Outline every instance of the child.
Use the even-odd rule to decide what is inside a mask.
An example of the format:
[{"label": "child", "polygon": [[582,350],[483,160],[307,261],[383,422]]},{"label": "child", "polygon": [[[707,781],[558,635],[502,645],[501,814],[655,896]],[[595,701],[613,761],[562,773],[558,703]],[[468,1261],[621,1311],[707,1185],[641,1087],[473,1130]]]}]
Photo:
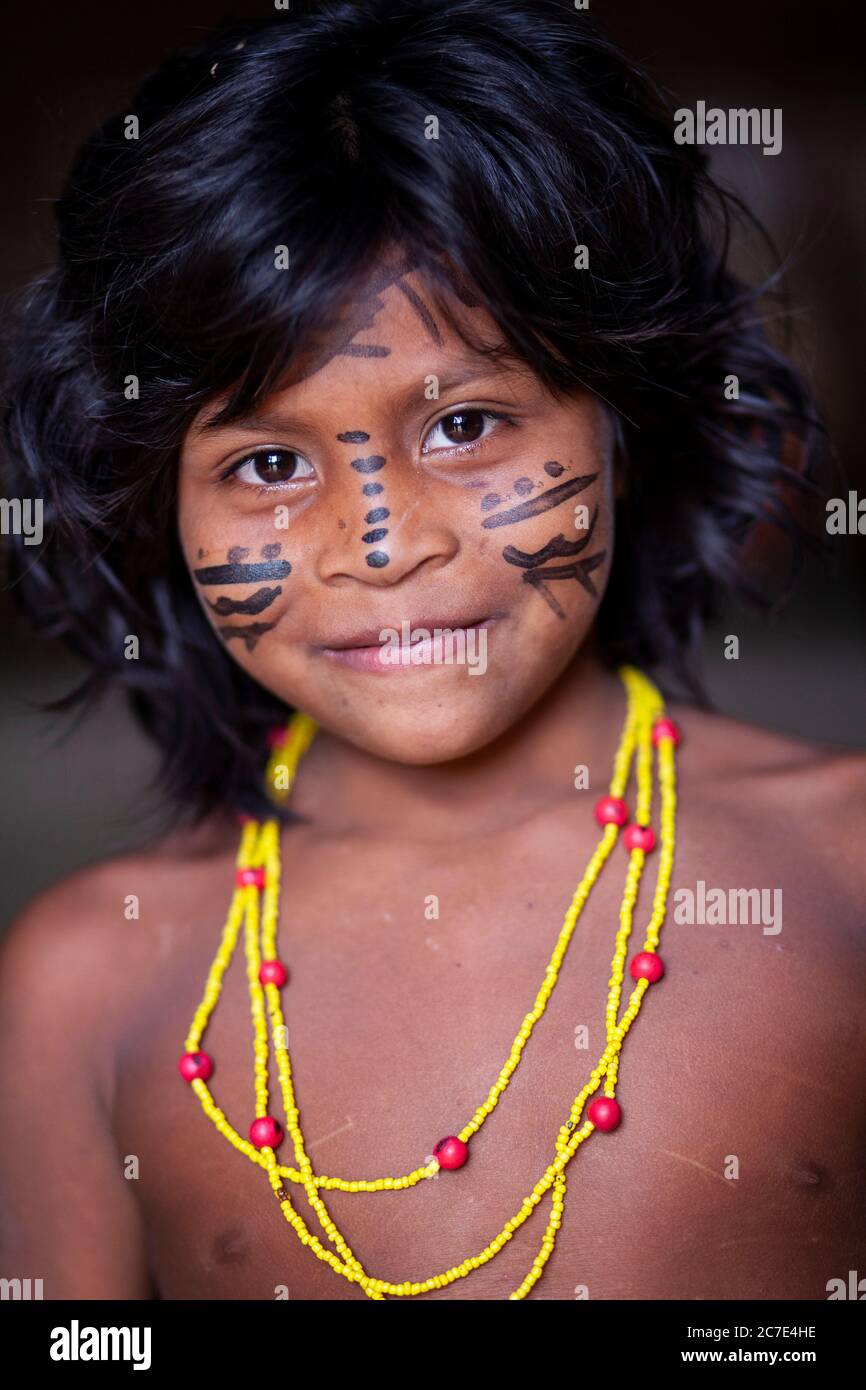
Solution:
[{"label": "child", "polygon": [[87,692],[120,680],[164,756],[164,788],[185,817],[166,841],[84,870],[39,896],[11,928],[2,951],[2,1274],[42,1277],[46,1298],[818,1299],[862,1257],[861,1123],[865,760],[709,714],[700,702],[667,706],[642,671],[691,682],[701,622],[721,590],[746,590],[757,523],[791,529],[797,496],[809,497],[820,434],[805,387],[758,331],[755,296],[729,278],[716,234],[731,210],[695,148],[674,141],[672,113],[643,77],[565,0],[352,0],[228,29],[165,67],[84,147],[59,205],[59,263],[30,294],[9,359],[4,432],[12,495],[45,498],[46,542],[12,557],[14,594],[50,634],[64,636],[92,666]]}]

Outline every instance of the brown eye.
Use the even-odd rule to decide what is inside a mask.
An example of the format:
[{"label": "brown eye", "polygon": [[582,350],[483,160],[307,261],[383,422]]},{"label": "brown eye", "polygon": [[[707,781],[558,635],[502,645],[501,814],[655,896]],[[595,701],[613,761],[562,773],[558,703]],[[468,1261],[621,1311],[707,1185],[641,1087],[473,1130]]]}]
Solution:
[{"label": "brown eye", "polygon": [[509,416],[489,409],[473,408],[462,408],[453,411],[440,419],[430,430],[424,441],[422,452],[429,453],[474,443],[486,438],[495,431],[499,423],[507,425],[513,423]]},{"label": "brown eye", "polygon": [[266,448],[247,456],[233,471],[237,479],[242,482],[255,485],[276,485],[283,484],[314,475],[312,467],[303,457],[291,450]]},{"label": "brown eye", "polygon": [[438,423],[450,443],[459,444],[473,441],[481,437],[484,430],[485,414],[478,410],[458,411],[446,417]]}]

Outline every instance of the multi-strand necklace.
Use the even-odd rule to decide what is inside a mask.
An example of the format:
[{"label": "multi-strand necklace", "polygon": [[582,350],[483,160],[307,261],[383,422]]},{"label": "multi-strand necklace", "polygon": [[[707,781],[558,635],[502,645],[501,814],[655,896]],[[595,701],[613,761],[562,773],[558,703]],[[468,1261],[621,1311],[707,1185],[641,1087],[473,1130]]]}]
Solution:
[{"label": "multi-strand necklace", "polygon": [[[604,829],[571,902],[532,1009],[523,1018],[509,1056],[483,1102],[459,1132],[438,1140],[427,1162],[405,1175],[372,1179],[346,1179],[315,1172],[307,1154],[294,1092],[281,995],[289,974],[277,954],[280,877],[280,826],[276,818],[261,822],[244,817],[235,875],[235,890],[220,944],[186,1040],[178,1070],[195,1092],[207,1117],[233,1146],[265,1170],[284,1216],[304,1246],[372,1299],[419,1295],[450,1284],[492,1260],[530,1216],[550,1188],[553,1196],[543,1240],[527,1274],[509,1298],[524,1299],[541,1276],[561,1225],[566,1189],[566,1169],[578,1148],[595,1131],[613,1131],[621,1122],[621,1109],[615,1097],[621,1048],[649,986],[661,978],[665,970],[656,949],[665,915],[674,853],[676,795],[674,750],[680,736],[676,726],[664,716],[664,701],[655,686],[635,668],[623,667],[619,673],[626,689],[627,711],[607,793],[595,805],[595,818]],[[628,857],[606,1007],[604,1050],[555,1137],[555,1156],[516,1211],[484,1249],[443,1272],[419,1281],[390,1282],[368,1275],[332,1218],[320,1193],[332,1189],[354,1193],[402,1190],[464,1165],[471,1139],[495,1109],[548,1002],[578,918],[623,828]],[[207,1084],[215,1063],[200,1047],[243,926],[254,1037],[254,1118],[244,1139],[217,1105]],[[641,951],[633,956],[628,969],[634,983],[625,1011],[619,1013],[629,937],[641,874],[657,839],[651,825],[654,746],[660,792],[658,873],[650,917]],[[267,772],[269,790],[278,799],[288,796],[300,760],[318,728],[311,718],[299,712],[275,735]],[[297,1168],[280,1164],[275,1153],[285,1138],[281,1124],[270,1113],[268,1020],[286,1120]],[[286,1183],[302,1187],[328,1244],[323,1243],[296,1209]],[[624,796],[634,772],[634,815],[631,821]]]}]

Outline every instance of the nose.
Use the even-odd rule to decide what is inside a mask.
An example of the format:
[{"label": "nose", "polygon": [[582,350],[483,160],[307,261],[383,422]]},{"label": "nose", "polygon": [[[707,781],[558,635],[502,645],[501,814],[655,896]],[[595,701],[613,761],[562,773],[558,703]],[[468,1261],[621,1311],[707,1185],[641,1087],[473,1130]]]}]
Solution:
[{"label": "nose", "polygon": [[[318,571],[321,581],[332,584],[351,579],[375,587],[392,587],[423,567],[440,568],[456,555],[460,544],[434,482],[419,473],[408,459],[360,451],[341,466],[340,486],[332,492],[333,503],[325,529],[326,540],[318,555]],[[345,527],[340,529],[338,517],[346,521]]]}]

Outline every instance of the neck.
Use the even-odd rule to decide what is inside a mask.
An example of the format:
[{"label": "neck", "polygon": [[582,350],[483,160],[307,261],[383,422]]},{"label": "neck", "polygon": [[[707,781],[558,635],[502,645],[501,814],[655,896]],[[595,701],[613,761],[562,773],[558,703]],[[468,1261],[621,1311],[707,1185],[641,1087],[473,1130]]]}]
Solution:
[{"label": "neck", "polygon": [[411,831],[415,826],[431,837],[440,832],[455,839],[469,825],[477,833],[516,821],[555,800],[573,795],[575,767],[583,763],[589,768],[591,788],[601,796],[606,787],[625,712],[624,692],[617,676],[605,669],[593,650],[582,650],[539,701],[499,738],[474,753],[442,763],[419,766],[384,760],[321,730],[300,765],[291,800],[295,809],[314,824],[340,831],[354,829]]}]

